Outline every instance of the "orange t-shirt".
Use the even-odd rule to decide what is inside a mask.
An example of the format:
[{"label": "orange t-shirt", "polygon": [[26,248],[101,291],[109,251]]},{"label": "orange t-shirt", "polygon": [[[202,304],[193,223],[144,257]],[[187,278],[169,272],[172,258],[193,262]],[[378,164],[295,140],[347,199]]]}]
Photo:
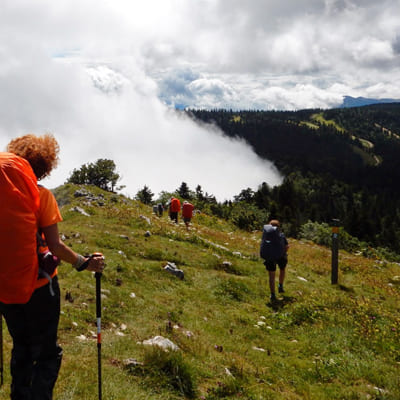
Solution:
[{"label": "orange t-shirt", "polygon": [[[39,189],[40,200],[40,204],[38,216],[38,227],[41,228],[50,226],[62,221],[62,217],[59,210],[57,202],[54,196],[51,191],[47,189],[42,186],[38,185]],[[36,288],[41,287],[45,285],[49,282],[46,278],[37,279]],[[58,273],[56,268],[52,276],[53,277]]]}]

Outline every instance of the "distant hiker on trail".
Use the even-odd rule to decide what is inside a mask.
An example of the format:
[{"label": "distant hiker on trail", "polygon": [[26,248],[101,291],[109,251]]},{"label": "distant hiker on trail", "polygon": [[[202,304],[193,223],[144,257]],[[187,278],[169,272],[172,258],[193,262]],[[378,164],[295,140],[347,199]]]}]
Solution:
[{"label": "distant hiker on trail", "polygon": [[[28,135],[14,139],[8,144],[7,152],[0,152],[0,250],[1,254],[0,275],[0,312],[5,318],[13,343],[10,367],[12,380],[11,385],[11,399],[16,400],[51,400],[53,390],[61,365],[62,349],[57,342],[57,334],[60,312],[60,290],[58,282],[56,266],[59,260],[51,265],[52,269],[38,262],[38,249],[44,239],[53,256],[52,260],[60,259],[69,263],[78,270],[86,269],[90,271],[102,272],[104,268],[104,258],[100,252],[88,257],[77,254],[60,240],[58,226],[62,219],[56,200],[49,190],[37,185],[37,181],[49,175],[58,162],[59,146],[54,137],[46,134],[42,136]],[[38,235],[40,242],[36,241]]]},{"label": "distant hiker on trail", "polygon": [[175,221],[176,225],[178,222],[178,213],[180,212],[181,206],[180,200],[174,197],[171,197],[169,205],[169,215],[171,220]]},{"label": "distant hiker on trail", "polygon": [[193,214],[194,206],[190,203],[188,201],[184,201],[182,208],[182,216],[187,230],[189,230],[189,225],[193,216]]},{"label": "distant hiker on trail", "polygon": [[264,225],[260,249],[260,256],[265,260],[264,264],[269,274],[269,283],[271,295],[270,296],[271,301],[276,301],[275,286],[275,279],[276,265],[278,265],[280,270],[279,277],[279,284],[278,289],[279,293],[283,293],[284,289],[283,284],[284,284],[285,274],[287,263],[287,252],[289,247],[288,242],[284,234],[280,229],[280,222],[277,220],[271,220],[268,225]]},{"label": "distant hiker on trail", "polygon": [[164,208],[162,204],[163,203],[157,203],[159,204],[154,204],[153,207],[153,213],[159,217],[162,217]]}]

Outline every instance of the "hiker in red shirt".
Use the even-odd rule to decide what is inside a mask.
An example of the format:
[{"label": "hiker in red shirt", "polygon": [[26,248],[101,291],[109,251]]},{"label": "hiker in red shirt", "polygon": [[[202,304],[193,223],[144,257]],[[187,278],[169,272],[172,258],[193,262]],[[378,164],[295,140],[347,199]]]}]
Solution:
[{"label": "hiker in red shirt", "polygon": [[190,203],[188,201],[184,201],[182,208],[182,216],[187,230],[189,230],[189,225],[193,216],[193,214],[194,206]]},{"label": "hiker in red shirt", "polygon": [[179,213],[181,208],[181,204],[179,199],[174,197],[171,197],[169,205],[169,215],[171,220],[175,221],[176,225],[178,222],[178,213]]},{"label": "hiker in red shirt", "polygon": [[[11,284],[24,290],[20,295],[16,289],[12,293],[2,289],[0,293],[0,313],[4,316],[13,342],[13,346],[10,366],[12,379],[11,386],[11,400],[51,400],[54,386],[57,379],[62,357],[62,349],[57,342],[57,334],[60,312],[60,291],[56,269],[47,277],[38,279],[38,264],[36,250],[37,243],[33,243],[32,265],[26,265],[20,270],[25,272],[7,278],[7,271],[15,267],[8,260],[14,257],[14,264],[18,263],[21,252],[17,251],[3,259],[0,268],[2,281],[7,280]],[[22,178],[17,183],[21,191],[31,184],[30,192],[40,200],[31,215],[36,218],[38,231],[42,232],[49,250],[57,257],[79,270],[87,265],[87,271],[102,272],[104,268],[104,258],[100,252],[90,259],[76,253],[61,241],[58,230],[58,224],[62,219],[56,200],[49,190],[41,186],[37,187],[37,181],[49,175],[53,168],[57,165],[59,148],[58,143],[52,135],[37,136],[28,135],[12,140],[7,147],[7,153],[0,153],[6,161],[10,176],[18,177],[12,163],[22,165],[27,177],[26,184],[21,184]],[[10,207],[16,220],[21,220],[15,208]],[[11,225],[13,219],[9,214],[2,216],[2,220],[9,220]],[[0,225],[1,237],[6,238],[8,233]],[[13,237],[16,242],[26,245],[22,237]],[[25,282],[25,275],[32,276],[34,280]],[[28,195],[25,204],[32,199]],[[2,282],[5,287],[10,285]],[[30,271],[35,271],[36,276]]]}]

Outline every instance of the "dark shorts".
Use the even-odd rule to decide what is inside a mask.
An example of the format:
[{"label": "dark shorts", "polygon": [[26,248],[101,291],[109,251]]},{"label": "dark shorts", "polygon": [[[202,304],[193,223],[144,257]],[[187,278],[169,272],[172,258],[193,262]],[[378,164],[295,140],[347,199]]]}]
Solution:
[{"label": "dark shorts", "polygon": [[170,215],[170,219],[176,222],[177,224],[178,218],[178,212],[170,212],[169,215]]},{"label": "dark shorts", "polygon": [[183,217],[184,222],[186,223],[190,223],[191,222],[191,218],[189,217]]},{"label": "dark shorts", "polygon": [[277,260],[265,260],[264,263],[265,266],[268,271],[276,271],[276,266],[278,265],[280,269],[285,269],[287,265],[288,260],[287,257],[283,257]]}]

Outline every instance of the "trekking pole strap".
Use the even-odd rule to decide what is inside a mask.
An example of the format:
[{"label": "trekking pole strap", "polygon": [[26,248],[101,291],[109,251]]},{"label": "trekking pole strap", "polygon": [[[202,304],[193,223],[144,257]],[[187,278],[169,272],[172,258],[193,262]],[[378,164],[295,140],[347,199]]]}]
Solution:
[{"label": "trekking pole strap", "polygon": [[[87,260],[83,262],[78,264],[79,265],[75,267],[76,270],[80,272],[86,269],[87,269],[88,266],[90,261],[94,256],[93,254],[88,256],[87,255],[88,259]],[[84,259],[84,257],[80,255],[78,255],[78,261],[81,261],[79,260]]]},{"label": "trekking pole strap", "polygon": [[90,260],[97,256],[102,256],[102,254],[100,253],[94,253],[84,257],[80,255],[78,255],[78,260],[79,262],[79,258],[87,258],[87,260],[81,264],[80,263],[74,268],[79,272],[84,270],[88,267]]}]

